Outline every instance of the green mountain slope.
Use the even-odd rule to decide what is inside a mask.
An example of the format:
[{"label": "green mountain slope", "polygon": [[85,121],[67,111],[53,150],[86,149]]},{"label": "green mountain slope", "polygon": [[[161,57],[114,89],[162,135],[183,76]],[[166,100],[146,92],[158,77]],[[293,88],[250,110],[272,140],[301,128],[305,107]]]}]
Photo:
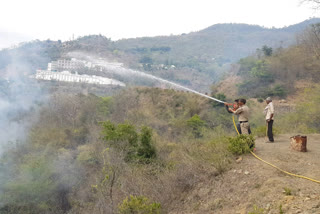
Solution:
[{"label": "green mountain slope", "polygon": [[239,24],[217,24],[200,31],[176,36],[147,37],[143,38],[121,40],[116,42],[116,46],[120,49],[129,52],[138,54],[147,53],[151,48],[168,46],[171,50],[167,52],[162,52],[162,57],[156,56],[156,54],[150,54],[157,59],[164,58],[166,57],[175,59],[176,61],[185,60],[192,58],[197,58],[199,61],[212,60],[212,58],[218,58],[220,63],[233,62],[252,53],[263,45],[267,45],[273,47],[279,47],[280,45],[287,47],[295,42],[295,34],[302,31],[311,24],[320,22],[320,19],[314,18],[291,26],[277,29],[277,28],[270,29],[255,25]]},{"label": "green mountain slope", "polygon": [[259,48],[265,45],[275,48],[282,47],[287,47],[295,43],[296,36],[311,24],[320,22],[319,18],[313,18],[295,25],[279,29],[274,28],[270,29],[255,25],[239,24],[217,24],[200,31],[187,34],[172,36],[168,36],[148,37],[113,41],[102,35],[97,35],[85,36],[72,41],[60,42],[62,41],[36,41],[22,45],[16,49],[4,50],[0,51],[0,71],[6,68],[9,64],[22,62],[30,64],[29,68],[31,73],[35,68],[45,68],[47,63],[52,60],[62,57],[68,57],[68,53],[73,52],[82,52],[101,57],[109,61],[116,61],[124,63],[128,67],[144,71],[160,77],[174,81],[196,89],[206,91],[212,83],[220,79],[221,75],[229,69],[228,65],[237,61],[242,58],[252,54]]}]

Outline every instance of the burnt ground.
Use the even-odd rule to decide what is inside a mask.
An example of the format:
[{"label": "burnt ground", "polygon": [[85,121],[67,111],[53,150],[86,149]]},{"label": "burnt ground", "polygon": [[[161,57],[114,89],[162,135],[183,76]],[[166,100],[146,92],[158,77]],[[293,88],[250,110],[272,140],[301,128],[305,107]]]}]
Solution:
[{"label": "burnt ground", "polygon": [[[217,177],[209,177],[201,182],[188,194],[180,200],[175,209],[170,212],[171,214],[182,213],[207,213],[238,214],[245,214],[253,211],[255,207],[264,209],[262,213],[273,214],[280,214],[280,208],[285,214],[298,213],[320,213],[320,184],[307,180],[287,175],[258,160],[250,154],[242,157],[242,161],[233,165],[232,169]],[[308,152],[304,153],[290,150],[290,135],[280,135],[275,138],[276,142],[272,144],[265,142],[266,138],[260,138],[256,140],[256,154],[265,160],[274,164],[284,170],[319,180],[320,180],[320,135],[308,135],[308,142],[307,144]]]}]

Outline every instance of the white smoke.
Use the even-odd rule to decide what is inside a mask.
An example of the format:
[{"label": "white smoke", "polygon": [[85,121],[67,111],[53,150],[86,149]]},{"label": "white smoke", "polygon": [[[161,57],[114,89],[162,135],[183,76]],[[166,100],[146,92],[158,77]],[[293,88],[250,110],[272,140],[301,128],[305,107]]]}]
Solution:
[{"label": "white smoke", "polygon": [[24,142],[31,124],[36,118],[30,118],[29,113],[36,110],[41,102],[43,102],[45,97],[42,91],[36,82],[28,78],[28,74],[32,72],[32,66],[31,66],[24,62],[20,62],[19,58],[13,57],[11,55],[11,62],[2,72],[0,79],[0,155],[2,154],[4,149],[14,142]]}]

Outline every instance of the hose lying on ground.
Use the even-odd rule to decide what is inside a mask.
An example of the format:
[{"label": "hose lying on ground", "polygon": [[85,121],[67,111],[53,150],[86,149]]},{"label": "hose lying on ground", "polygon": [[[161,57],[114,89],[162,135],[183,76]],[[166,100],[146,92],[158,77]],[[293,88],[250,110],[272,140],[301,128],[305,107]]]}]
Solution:
[{"label": "hose lying on ground", "polygon": [[[277,169],[282,172],[291,176],[292,176],[305,179],[315,182],[320,184],[320,181],[318,180],[313,179],[305,176],[299,175],[285,171],[278,167],[264,160],[255,154],[254,152],[250,151],[250,152],[254,157],[263,162]],[[238,135],[240,135],[240,134],[236,126],[235,119],[234,121],[234,116],[232,117],[233,119],[233,123],[235,128]]]},{"label": "hose lying on ground", "polygon": [[[297,177],[309,180],[320,184],[320,181],[318,180],[313,179],[305,176],[299,175],[292,173],[286,171],[281,169],[278,167],[262,159],[253,152],[251,150],[250,152],[254,157],[263,162],[277,169],[282,172],[291,176]],[[224,103],[225,102],[220,100],[209,96],[198,92],[196,91],[182,86],[165,80],[167,82],[176,86],[184,89],[191,92],[196,94],[202,96],[220,103]],[[239,136],[240,134],[236,126],[235,120],[233,115],[233,123],[236,131]]]}]

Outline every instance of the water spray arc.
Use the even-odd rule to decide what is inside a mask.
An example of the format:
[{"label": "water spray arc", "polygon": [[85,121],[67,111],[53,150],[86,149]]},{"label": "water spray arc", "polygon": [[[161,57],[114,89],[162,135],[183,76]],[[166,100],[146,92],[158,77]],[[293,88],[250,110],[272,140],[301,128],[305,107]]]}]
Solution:
[{"label": "water spray arc", "polygon": [[[213,97],[203,94],[197,91],[178,84],[161,78],[156,76],[139,71],[122,67],[118,66],[111,66],[106,63],[100,61],[95,63],[97,64],[104,67],[109,71],[119,74],[126,75],[130,74],[137,75],[144,77],[162,82],[173,86],[193,93],[198,95],[215,101],[220,103],[224,103],[224,101],[222,101]],[[93,60],[94,62],[94,59],[90,59]]]},{"label": "water spray arc", "polygon": [[[184,86],[182,86],[173,82],[171,82],[167,80],[161,78],[155,77],[153,76],[156,79],[160,81],[174,86],[185,90],[196,94],[207,98],[215,101],[220,103],[224,103],[224,102],[213,97],[211,97],[207,95],[201,93],[192,89],[190,89]],[[148,75],[147,73],[146,75]],[[149,75],[151,76],[153,75]]]}]

